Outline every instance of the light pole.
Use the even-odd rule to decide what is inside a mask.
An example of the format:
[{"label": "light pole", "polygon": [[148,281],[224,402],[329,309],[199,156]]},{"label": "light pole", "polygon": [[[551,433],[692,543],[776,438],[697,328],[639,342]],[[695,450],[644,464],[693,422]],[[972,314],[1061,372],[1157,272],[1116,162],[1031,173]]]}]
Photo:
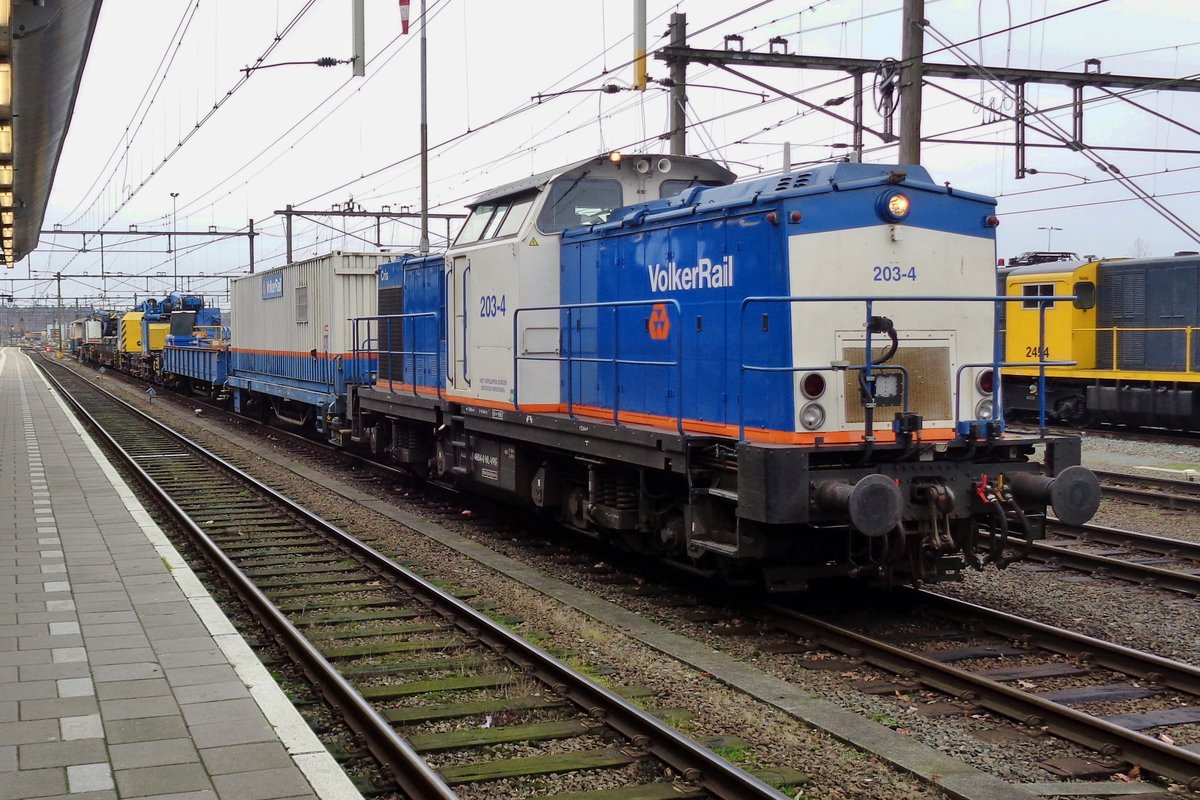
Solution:
[{"label": "light pole", "polygon": [[1047,230],[1047,251],[1051,251],[1051,243],[1052,233],[1055,231],[1060,231],[1064,228],[1052,226],[1039,226],[1038,230]]},{"label": "light pole", "polygon": [[[178,273],[177,250],[173,245],[172,240],[173,237],[169,237],[169,244],[173,257],[173,266],[174,276],[173,287],[175,291],[178,291]],[[171,192],[172,204],[173,208],[172,213],[172,232],[175,232],[176,222],[176,213],[178,192]]]}]

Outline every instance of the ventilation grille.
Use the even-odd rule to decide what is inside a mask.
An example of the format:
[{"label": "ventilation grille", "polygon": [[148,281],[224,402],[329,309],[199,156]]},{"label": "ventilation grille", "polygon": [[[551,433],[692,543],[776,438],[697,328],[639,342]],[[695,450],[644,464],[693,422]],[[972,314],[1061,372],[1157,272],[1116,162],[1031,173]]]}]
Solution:
[{"label": "ventilation grille", "polygon": [[776,192],[799,188],[810,185],[812,176],[812,172],[807,171],[805,172],[791,173],[781,176],[775,188]]},{"label": "ventilation grille", "polygon": [[[926,420],[950,420],[952,416],[951,373],[949,347],[919,347],[902,343],[892,360],[880,368],[885,372],[889,366],[902,366],[908,369],[910,410],[920,415]],[[844,376],[845,414],[848,423],[861,423],[865,418],[858,387],[858,371],[845,371]],[[844,347],[842,357],[856,366],[865,362],[865,347]],[[876,407],[876,423],[888,421],[901,407]],[[875,357],[882,355],[886,348],[878,348]]]},{"label": "ventilation grille", "polygon": [[[411,382],[411,375],[405,375],[405,367],[411,365],[401,352],[405,346],[404,340],[405,324],[404,320],[391,320],[390,324],[381,321],[377,332],[380,355],[378,371],[380,381]],[[378,293],[378,306],[380,316],[404,314],[404,286],[381,288]]]}]

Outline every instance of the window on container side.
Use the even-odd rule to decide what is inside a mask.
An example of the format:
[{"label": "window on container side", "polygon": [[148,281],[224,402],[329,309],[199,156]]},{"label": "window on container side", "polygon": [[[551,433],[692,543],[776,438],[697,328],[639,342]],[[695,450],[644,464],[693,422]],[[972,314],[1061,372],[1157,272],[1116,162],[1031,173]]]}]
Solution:
[{"label": "window on container side", "polygon": [[576,177],[561,177],[551,184],[547,193],[547,199],[538,217],[538,228],[545,233],[555,233],[574,226],[604,223],[612,211],[622,205],[622,188],[619,181],[611,179]]},{"label": "window on container side", "polygon": [[308,317],[308,307],[307,286],[297,286],[295,291],[296,307],[296,322],[299,324],[307,324],[309,320]]},{"label": "window on container side", "polygon": [[[1041,304],[1031,298],[1055,296],[1054,284],[1027,284],[1023,286],[1023,297],[1030,298],[1023,301],[1021,308],[1037,310]],[[1047,308],[1053,307],[1055,301],[1051,301],[1045,304]]]}]

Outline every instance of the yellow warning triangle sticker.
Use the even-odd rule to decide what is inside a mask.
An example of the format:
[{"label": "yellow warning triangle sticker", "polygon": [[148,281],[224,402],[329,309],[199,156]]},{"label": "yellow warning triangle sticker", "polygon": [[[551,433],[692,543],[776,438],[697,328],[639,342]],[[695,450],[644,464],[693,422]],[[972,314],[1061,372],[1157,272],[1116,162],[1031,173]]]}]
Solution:
[{"label": "yellow warning triangle sticker", "polygon": [[536,239],[531,237],[531,238],[529,242],[529,246],[533,247],[534,246],[539,246],[539,245]]}]

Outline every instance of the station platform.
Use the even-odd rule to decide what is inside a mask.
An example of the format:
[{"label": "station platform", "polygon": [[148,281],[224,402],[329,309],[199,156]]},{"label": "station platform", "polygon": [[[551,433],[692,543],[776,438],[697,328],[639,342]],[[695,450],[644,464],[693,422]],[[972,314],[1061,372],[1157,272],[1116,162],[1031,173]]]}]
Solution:
[{"label": "station platform", "polygon": [[0,347],[0,510],[0,590],[0,798],[159,798],[175,800],[272,800],[284,798],[358,799],[360,795],[129,489],[21,350]]}]

